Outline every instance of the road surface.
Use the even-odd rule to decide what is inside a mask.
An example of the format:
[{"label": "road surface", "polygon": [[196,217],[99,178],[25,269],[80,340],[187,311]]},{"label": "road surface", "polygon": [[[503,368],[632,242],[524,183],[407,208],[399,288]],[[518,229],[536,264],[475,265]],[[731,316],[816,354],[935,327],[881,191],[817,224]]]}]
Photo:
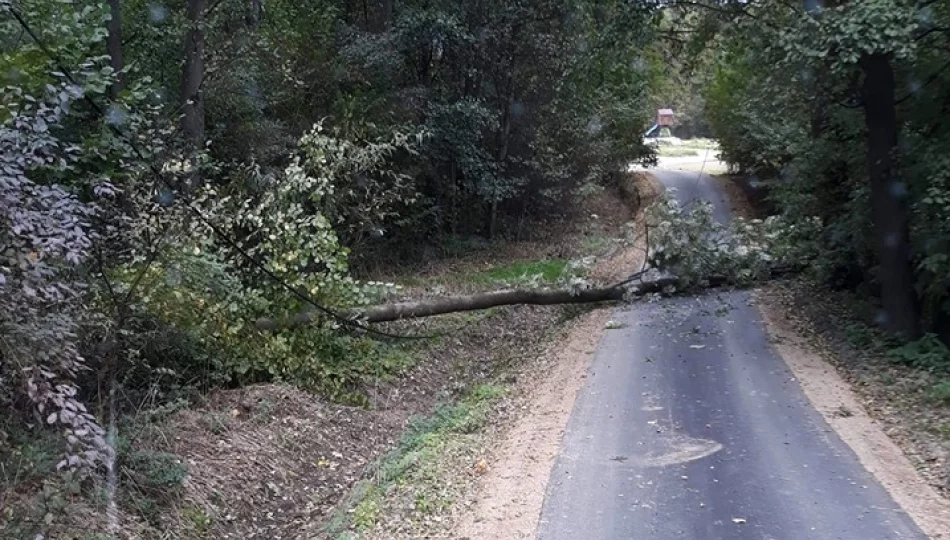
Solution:
[{"label": "road surface", "polygon": [[[715,292],[699,297],[669,299],[622,308],[613,316],[622,328],[607,331],[591,364],[585,387],[580,391],[549,481],[538,532],[539,540],[860,540],[923,539],[927,538],[859,462],[807,400],[785,364],[770,345],[759,313],[748,292]],[[700,197],[713,202],[717,219],[726,220],[730,215],[725,196],[711,177],[693,172],[657,171],[655,176],[683,202]]]}]

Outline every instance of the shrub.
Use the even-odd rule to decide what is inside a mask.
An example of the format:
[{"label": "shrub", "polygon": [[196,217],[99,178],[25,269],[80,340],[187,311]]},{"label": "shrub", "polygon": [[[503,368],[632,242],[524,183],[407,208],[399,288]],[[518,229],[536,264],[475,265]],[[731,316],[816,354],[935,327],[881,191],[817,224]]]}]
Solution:
[{"label": "shrub", "polygon": [[933,334],[926,334],[923,338],[889,350],[887,354],[890,359],[896,363],[922,369],[933,372],[950,372],[950,349]]},{"label": "shrub", "polygon": [[927,399],[930,401],[943,404],[950,404],[950,380],[942,380],[931,387],[927,392]]}]

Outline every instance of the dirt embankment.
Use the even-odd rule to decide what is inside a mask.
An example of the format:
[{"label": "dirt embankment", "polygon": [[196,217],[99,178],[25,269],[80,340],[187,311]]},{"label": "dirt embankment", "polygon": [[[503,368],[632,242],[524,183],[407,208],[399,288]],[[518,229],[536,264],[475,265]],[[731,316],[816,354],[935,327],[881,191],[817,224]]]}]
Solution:
[{"label": "dirt embankment", "polygon": [[[428,531],[445,533],[451,527],[454,508],[430,507],[423,502],[380,499],[357,509],[343,505],[354,485],[378,475],[381,461],[403,438],[411,418],[429,416],[443,404],[456,402],[478,384],[514,384],[518,389],[500,404],[494,417],[505,420],[489,426],[510,425],[530,410],[548,411],[547,433],[522,424],[516,450],[503,457],[488,457],[488,449],[499,447],[501,428],[489,428],[476,446],[452,455],[461,460],[443,481],[459,494],[467,494],[480,477],[487,481],[506,470],[527,470],[542,483],[548,469],[530,467],[551,458],[529,452],[535,443],[553,450],[571,404],[566,400],[582,381],[585,355],[596,345],[596,332],[604,326],[606,309],[579,315],[565,343],[550,344],[551,329],[580,311],[575,308],[521,306],[400,323],[395,328],[406,333],[443,332],[444,338],[420,345],[412,352],[413,364],[397,377],[365,376],[369,407],[351,407],[327,402],[298,388],[274,384],[214,392],[189,408],[170,412],[136,433],[120,433],[135,440],[136,448],[175,456],[188,471],[180,493],[156,494],[156,500],[169,495],[171,506],[150,510],[152,523],[145,523],[136,507],[154,500],[132,500],[133,492],[121,487],[136,479],[120,478],[119,491],[122,527],[129,538],[218,538],[253,539],[329,537],[324,527],[333,519],[342,520],[344,534],[367,538],[415,537]],[[454,259],[429,264],[413,275],[405,297],[459,293],[492,286],[470,278],[494,267],[520,261],[568,259],[597,254],[600,261],[590,278],[607,282],[635,271],[639,258],[617,240],[632,213],[616,192],[606,191],[588,200],[589,209],[544,238],[493,245]],[[548,389],[536,394],[541,402],[529,403],[518,396],[534,395],[539,380]],[[358,528],[352,521],[357,510],[367,514]],[[475,468],[474,455],[484,456]],[[538,361],[539,351],[551,352]]]}]

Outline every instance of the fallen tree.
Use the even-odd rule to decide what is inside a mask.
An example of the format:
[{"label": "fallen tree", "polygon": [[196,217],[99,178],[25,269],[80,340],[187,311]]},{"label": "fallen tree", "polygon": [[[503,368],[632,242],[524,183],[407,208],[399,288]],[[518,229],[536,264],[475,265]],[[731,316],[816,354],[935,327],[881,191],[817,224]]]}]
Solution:
[{"label": "fallen tree", "polygon": [[[513,305],[543,305],[592,303],[626,300],[671,289],[680,292],[727,285],[746,285],[799,271],[814,257],[800,246],[801,240],[818,234],[815,222],[809,222],[813,227],[789,227],[779,218],[748,222],[736,219],[727,226],[713,219],[712,206],[705,200],[685,209],[670,198],[650,206],[651,222],[646,228],[648,260],[643,269],[622,282],[606,287],[550,289],[520,289],[491,291],[469,295],[431,298],[335,312],[325,309],[301,312],[286,319],[261,318],[254,323],[258,329],[271,331],[301,326],[331,317],[344,324],[378,323]],[[662,269],[663,275],[645,280],[646,275],[661,273],[656,269]],[[657,245],[649,246],[651,238]]]},{"label": "fallen tree", "polygon": [[[386,322],[460,312],[472,311],[510,305],[544,305],[590,303],[618,301],[681,287],[685,282],[675,277],[659,277],[634,284],[625,282],[602,288],[541,290],[531,289],[491,291],[469,295],[430,298],[416,301],[386,304],[340,313],[346,319],[371,323]],[[305,311],[283,321],[266,318],[257,319],[255,326],[262,330],[275,330],[307,325],[326,315],[317,311]],[[712,276],[705,281],[708,287],[720,286],[730,282],[725,276]]]}]

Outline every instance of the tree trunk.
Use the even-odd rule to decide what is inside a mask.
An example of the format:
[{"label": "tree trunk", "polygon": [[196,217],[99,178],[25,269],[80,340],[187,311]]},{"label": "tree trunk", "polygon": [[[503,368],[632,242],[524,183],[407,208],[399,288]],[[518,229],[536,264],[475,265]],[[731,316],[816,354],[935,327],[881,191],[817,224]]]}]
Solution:
[{"label": "tree trunk", "polygon": [[825,130],[828,116],[828,92],[824,87],[826,76],[825,68],[820,66],[813,82],[814,93],[812,100],[810,130],[812,139],[817,139],[821,137]]},{"label": "tree trunk", "polygon": [[[545,305],[591,303],[614,301],[662,292],[670,287],[682,290],[682,282],[676,277],[666,276],[632,285],[619,284],[608,287],[577,290],[570,289],[552,290],[512,290],[494,291],[461,296],[433,298],[417,301],[375,306],[341,312],[339,316],[344,319],[372,323],[386,322],[452,313],[478,310],[511,305]],[[272,331],[306,325],[325,317],[325,313],[318,311],[305,311],[284,320],[261,318],[254,323],[258,329]],[[710,276],[705,281],[707,287],[717,287],[730,284],[731,280],[724,276]],[[787,275],[800,271],[801,267],[786,266],[773,268],[770,275],[776,277]]]},{"label": "tree trunk", "polygon": [[252,30],[256,30],[259,28],[263,15],[263,0],[249,0],[247,12],[245,18],[246,27]]},{"label": "tree trunk", "polygon": [[110,96],[114,101],[118,98],[127,85],[126,75],[123,71],[124,66],[122,52],[121,12],[120,7],[120,0],[109,0],[111,17],[107,27],[108,32],[107,41],[107,52],[110,58],[110,64],[116,74],[117,80],[110,88]]},{"label": "tree trunk", "polygon": [[184,46],[184,61],[181,82],[181,104],[183,116],[181,122],[182,132],[194,151],[204,146],[204,106],[202,94],[202,84],[204,77],[204,15],[206,8],[206,0],[188,0],[187,9],[188,28],[185,35]]},{"label": "tree trunk", "polygon": [[[338,317],[345,320],[375,323],[477,310],[510,305],[544,305],[590,303],[622,300],[665,291],[672,287],[676,290],[684,291],[683,282],[674,276],[667,276],[632,284],[633,280],[642,276],[641,271],[624,281],[608,287],[577,290],[570,289],[552,290],[507,290],[486,292],[463,296],[433,298],[417,301],[382,305],[339,312]],[[261,318],[254,322],[259,330],[273,331],[307,325],[326,316],[326,311],[304,311],[284,320]],[[797,273],[804,269],[804,265],[786,265],[770,268],[769,278],[776,278]],[[717,287],[735,284],[734,280],[722,275],[712,275],[704,280],[705,287]]]},{"label": "tree trunk", "polygon": [[[498,193],[498,184],[501,180],[500,176],[504,173],[504,165],[507,159],[509,150],[510,138],[512,127],[512,111],[514,104],[514,90],[513,73],[509,79],[508,95],[505,104],[505,109],[502,114],[499,152],[497,160],[499,165],[499,177],[495,179],[495,184],[489,209],[488,236],[491,239],[495,239],[497,232],[497,218],[499,198]],[[513,64],[511,69],[514,69]]]},{"label": "tree trunk", "polygon": [[907,190],[897,179],[894,162],[898,131],[894,96],[895,80],[891,59],[886,54],[873,54],[863,57],[860,63],[864,75],[863,92],[866,125],[868,133],[867,164],[870,183],[872,220],[879,265],[879,279],[882,289],[882,299],[884,310],[882,326],[890,332],[912,340],[920,335],[919,306],[914,284],[909,231],[909,212],[906,194]]},{"label": "tree trunk", "polygon": [[[623,299],[626,289],[620,286],[577,291],[567,290],[523,290],[497,291],[461,296],[428,299],[419,301],[382,305],[340,313],[343,318],[374,323],[424,317],[457,312],[471,311],[509,305],[545,305],[615,301]],[[254,325],[261,330],[274,330],[297,327],[312,323],[324,316],[321,312],[309,311],[299,313],[284,321],[265,318],[258,319]]]},{"label": "tree trunk", "polygon": [[458,217],[457,212],[459,195],[458,182],[458,170],[457,161],[453,158],[450,165],[449,192],[449,198],[450,198],[448,211],[449,229],[450,233],[454,236],[458,234]]},{"label": "tree trunk", "polygon": [[378,33],[383,32],[389,28],[393,17],[393,8],[394,0],[375,0],[374,5],[375,3],[374,13],[372,18],[371,31]]},{"label": "tree trunk", "polygon": [[[575,291],[571,290],[526,290],[496,291],[463,296],[430,299],[419,301],[376,306],[362,311],[362,318],[368,322],[382,322],[424,317],[448,313],[478,310],[507,305],[545,305],[602,302],[622,300],[626,291],[622,286]],[[349,314],[358,317],[358,312]]]}]

